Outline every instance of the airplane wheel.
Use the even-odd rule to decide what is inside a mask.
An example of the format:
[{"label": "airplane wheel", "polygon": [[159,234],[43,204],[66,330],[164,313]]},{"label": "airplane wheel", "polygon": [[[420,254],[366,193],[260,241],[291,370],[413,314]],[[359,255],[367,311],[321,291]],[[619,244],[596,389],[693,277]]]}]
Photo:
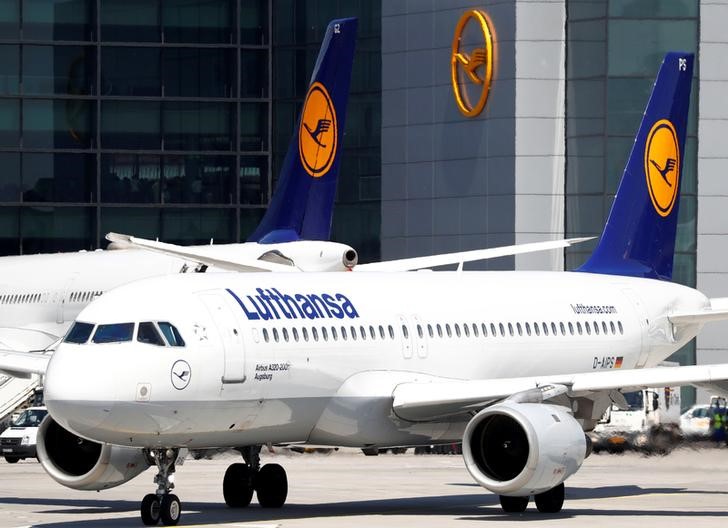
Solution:
[{"label": "airplane wheel", "polygon": [[524,512],[527,508],[529,501],[529,496],[522,497],[518,497],[506,496],[500,495],[499,498],[501,506],[504,512],[509,513],[520,513]]},{"label": "airplane wheel", "polygon": [[18,462],[19,461],[19,457],[10,457],[6,456],[5,459],[7,463],[13,464]]},{"label": "airplane wheel", "polygon": [[173,526],[178,524],[181,516],[181,503],[178,497],[173,494],[167,494],[162,498],[160,511],[162,524],[166,526]]},{"label": "airplane wheel", "polygon": [[284,469],[278,464],[266,464],[261,468],[256,477],[255,485],[259,504],[265,508],[279,508],[284,504],[287,497],[288,485],[286,473]]},{"label": "airplane wheel", "polygon": [[226,504],[230,507],[235,508],[240,508],[248,506],[251,501],[253,493],[252,476],[252,470],[248,465],[241,463],[236,463],[229,466],[226,471],[223,481],[223,493]]},{"label": "airplane wheel", "polygon": [[156,494],[148,494],[143,499],[141,505],[141,516],[143,524],[147,526],[156,526],[160,519],[160,501]]},{"label": "airplane wheel", "polygon": [[564,501],[564,485],[563,483],[543,493],[535,495],[535,501],[538,511],[542,513],[557,513],[561,511]]}]

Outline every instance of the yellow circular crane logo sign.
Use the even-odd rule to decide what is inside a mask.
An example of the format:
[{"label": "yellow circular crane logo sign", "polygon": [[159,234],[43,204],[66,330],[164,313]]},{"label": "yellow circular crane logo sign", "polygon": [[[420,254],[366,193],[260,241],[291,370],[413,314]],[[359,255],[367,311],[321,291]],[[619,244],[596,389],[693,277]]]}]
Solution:
[{"label": "yellow circular crane logo sign", "polygon": [[648,191],[653,205],[657,213],[663,217],[667,217],[671,212],[676,200],[680,173],[680,166],[678,138],[674,125],[668,119],[663,119],[656,122],[652,127],[646,139],[644,165]]},{"label": "yellow circular crane logo sign", "polygon": [[338,135],[337,116],[330,96],[324,85],[315,81],[311,86],[306,97],[303,108],[299,131],[299,154],[303,167],[310,176],[317,178],[324,176],[330,169],[336,156]]},{"label": "yellow circular crane logo sign", "polygon": [[487,101],[491,84],[493,68],[493,41],[490,28],[485,14],[479,10],[469,10],[461,17],[456,27],[452,43],[451,66],[451,77],[453,90],[456,103],[461,113],[467,117],[475,117],[481,113]]}]

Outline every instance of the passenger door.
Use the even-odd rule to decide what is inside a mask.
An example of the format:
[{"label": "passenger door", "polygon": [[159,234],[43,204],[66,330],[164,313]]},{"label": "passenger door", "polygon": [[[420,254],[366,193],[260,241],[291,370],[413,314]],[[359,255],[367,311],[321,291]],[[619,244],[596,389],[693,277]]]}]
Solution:
[{"label": "passenger door", "polygon": [[242,338],[242,330],[239,326],[233,314],[232,309],[224,297],[216,293],[203,293],[198,295],[206,307],[212,318],[221,340],[224,356],[224,372],[222,378],[222,384],[244,383],[245,379],[244,360],[244,350]]}]

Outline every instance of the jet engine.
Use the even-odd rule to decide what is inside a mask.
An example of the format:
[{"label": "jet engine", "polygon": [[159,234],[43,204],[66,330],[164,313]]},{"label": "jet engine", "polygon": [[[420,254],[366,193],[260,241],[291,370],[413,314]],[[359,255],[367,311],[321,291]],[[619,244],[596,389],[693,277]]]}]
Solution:
[{"label": "jet engine", "polygon": [[127,482],[147,469],[150,465],[144,452],[140,449],[100,444],[83,439],[63,428],[48,415],[42,422],[37,435],[37,452],[40,463],[49,475],[59,483],[67,487],[79,490],[101,490],[111,488]]},{"label": "jet engine", "polygon": [[471,419],[465,430],[463,440],[463,454],[468,471],[481,486],[499,495],[516,496],[526,496],[541,493],[557,486],[578,470],[588,453],[588,444],[581,427],[565,407],[539,403],[519,403],[506,401],[483,410]]}]

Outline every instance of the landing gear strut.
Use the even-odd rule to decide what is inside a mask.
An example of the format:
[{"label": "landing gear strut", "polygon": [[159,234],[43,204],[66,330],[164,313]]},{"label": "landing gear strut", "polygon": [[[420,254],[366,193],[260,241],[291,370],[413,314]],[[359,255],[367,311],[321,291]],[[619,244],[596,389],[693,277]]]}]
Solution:
[{"label": "landing gear strut", "polygon": [[149,494],[144,497],[141,504],[141,514],[142,522],[148,526],[155,526],[161,521],[163,525],[168,526],[178,525],[181,515],[181,503],[178,497],[170,492],[174,487],[175,462],[179,454],[179,449],[151,449],[148,454],[149,458],[158,467],[158,472],[154,479],[157,489],[155,494]]},{"label": "landing gear strut", "polygon": [[235,508],[247,507],[251,502],[253,493],[255,490],[260,506],[267,508],[278,508],[283,506],[287,497],[288,485],[287,477],[284,469],[279,464],[266,464],[260,468],[260,446],[250,446],[239,449],[246,463],[238,463],[230,465],[226,471],[223,481],[223,493],[227,506]]}]

